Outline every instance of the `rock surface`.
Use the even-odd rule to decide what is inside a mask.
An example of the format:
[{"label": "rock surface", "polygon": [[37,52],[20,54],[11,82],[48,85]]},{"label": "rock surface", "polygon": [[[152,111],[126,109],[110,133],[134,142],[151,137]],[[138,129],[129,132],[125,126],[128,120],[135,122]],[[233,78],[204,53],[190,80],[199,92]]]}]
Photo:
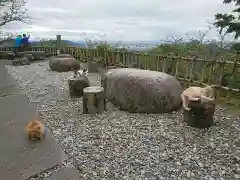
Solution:
[{"label": "rock surface", "polygon": [[13,60],[12,61],[12,65],[29,65],[30,63],[29,59],[26,57],[18,57]]},{"label": "rock surface", "polygon": [[76,70],[79,70],[81,66],[80,67],[80,62],[73,58],[61,58],[56,56],[54,57],[49,58],[49,65],[50,69],[56,71],[60,72],[64,72]]},{"label": "rock surface", "polygon": [[179,108],[181,104],[181,100],[180,95],[182,91],[182,87],[178,81],[172,76],[162,72],[153,71],[137,69],[133,68],[118,68],[116,69],[112,69],[107,72],[103,76],[102,86],[104,87],[105,91],[106,98],[121,109],[131,112],[148,113],[160,113],[171,112]]},{"label": "rock surface", "polygon": [[103,60],[100,58],[96,58],[92,60],[88,60],[88,69],[89,73],[96,73],[101,72],[99,71],[105,67],[104,63],[103,65]]},{"label": "rock surface", "polygon": [[60,54],[58,55],[57,56],[57,57],[62,58],[73,58],[73,56],[69,54]]},{"label": "rock surface", "polygon": [[30,62],[31,60],[31,62],[35,60],[34,56],[31,54],[25,54],[24,57],[26,57]]},{"label": "rock surface", "polygon": [[44,51],[23,51],[25,52],[21,52],[17,53],[21,56],[22,54],[24,56],[28,54],[29,55],[30,54],[34,57],[34,61],[45,60],[46,54]]}]

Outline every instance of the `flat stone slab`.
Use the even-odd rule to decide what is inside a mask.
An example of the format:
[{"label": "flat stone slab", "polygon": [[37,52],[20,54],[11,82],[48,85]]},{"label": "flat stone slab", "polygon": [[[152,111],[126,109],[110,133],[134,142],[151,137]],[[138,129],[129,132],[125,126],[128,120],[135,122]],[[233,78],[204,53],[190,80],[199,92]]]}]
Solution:
[{"label": "flat stone slab", "polygon": [[0,96],[5,96],[13,94],[18,92],[19,91],[16,86],[15,80],[8,74],[8,71],[6,67],[5,68],[5,63],[6,62],[2,61],[0,63]]},{"label": "flat stone slab", "polygon": [[53,138],[51,133],[46,129],[46,135],[44,140],[35,142],[28,141],[26,130],[26,126],[29,121],[37,115],[36,108],[32,103],[31,105],[28,99],[25,95],[18,94],[18,95],[9,96],[0,98],[0,145],[1,143],[0,152],[0,179],[7,180],[25,180],[39,173],[55,166],[67,158],[65,154],[57,144]]},{"label": "flat stone slab", "polygon": [[58,172],[51,173],[53,174],[48,178],[45,179],[48,180],[80,180],[80,176],[77,170],[73,167],[68,167]]}]

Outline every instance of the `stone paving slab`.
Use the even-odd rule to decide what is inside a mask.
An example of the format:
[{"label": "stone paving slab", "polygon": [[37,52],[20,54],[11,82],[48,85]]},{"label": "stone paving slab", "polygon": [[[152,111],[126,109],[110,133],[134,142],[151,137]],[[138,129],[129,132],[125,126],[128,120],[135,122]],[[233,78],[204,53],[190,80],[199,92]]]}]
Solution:
[{"label": "stone paving slab", "polygon": [[51,134],[47,129],[45,140],[41,141],[35,142],[28,141],[25,128],[28,122],[37,115],[36,112],[36,108],[32,103],[31,105],[29,101],[25,95],[17,94],[19,95],[8,96],[0,99],[0,166],[0,180],[24,180],[43,171],[53,167],[63,161],[67,158],[65,154],[56,143]]},{"label": "stone paving slab", "polygon": [[78,171],[73,167],[68,167],[58,172],[54,172],[49,178],[46,178],[46,180],[80,180],[80,177]]},{"label": "stone paving slab", "polygon": [[2,59],[0,59],[0,64],[8,65],[12,65],[12,60]]},{"label": "stone paving slab", "polygon": [[4,96],[13,94],[18,92],[19,91],[16,86],[15,80],[8,74],[8,71],[6,67],[5,68],[5,64],[6,64],[8,63],[4,61],[6,60],[1,60],[0,63],[0,96]]}]

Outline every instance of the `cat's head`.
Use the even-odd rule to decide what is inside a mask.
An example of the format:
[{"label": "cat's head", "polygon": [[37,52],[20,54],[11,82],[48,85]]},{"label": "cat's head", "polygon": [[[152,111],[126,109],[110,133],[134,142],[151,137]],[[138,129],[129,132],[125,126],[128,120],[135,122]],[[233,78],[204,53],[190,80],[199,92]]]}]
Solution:
[{"label": "cat's head", "polygon": [[88,69],[83,69],[82,71],[85,76],[89,75],[88,74]]}]

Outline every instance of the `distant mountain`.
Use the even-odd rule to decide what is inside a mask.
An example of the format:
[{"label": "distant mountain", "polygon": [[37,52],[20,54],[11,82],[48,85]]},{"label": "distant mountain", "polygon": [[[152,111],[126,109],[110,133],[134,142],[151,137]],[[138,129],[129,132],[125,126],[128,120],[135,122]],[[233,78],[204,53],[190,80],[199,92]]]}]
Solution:
[{"label": "distant mountain", "polygon": [[87,47],[86,43],[84,41],[80,41],[76,42],[68,40],[63,40],[64,44],[71,46],[83,47]]}]

